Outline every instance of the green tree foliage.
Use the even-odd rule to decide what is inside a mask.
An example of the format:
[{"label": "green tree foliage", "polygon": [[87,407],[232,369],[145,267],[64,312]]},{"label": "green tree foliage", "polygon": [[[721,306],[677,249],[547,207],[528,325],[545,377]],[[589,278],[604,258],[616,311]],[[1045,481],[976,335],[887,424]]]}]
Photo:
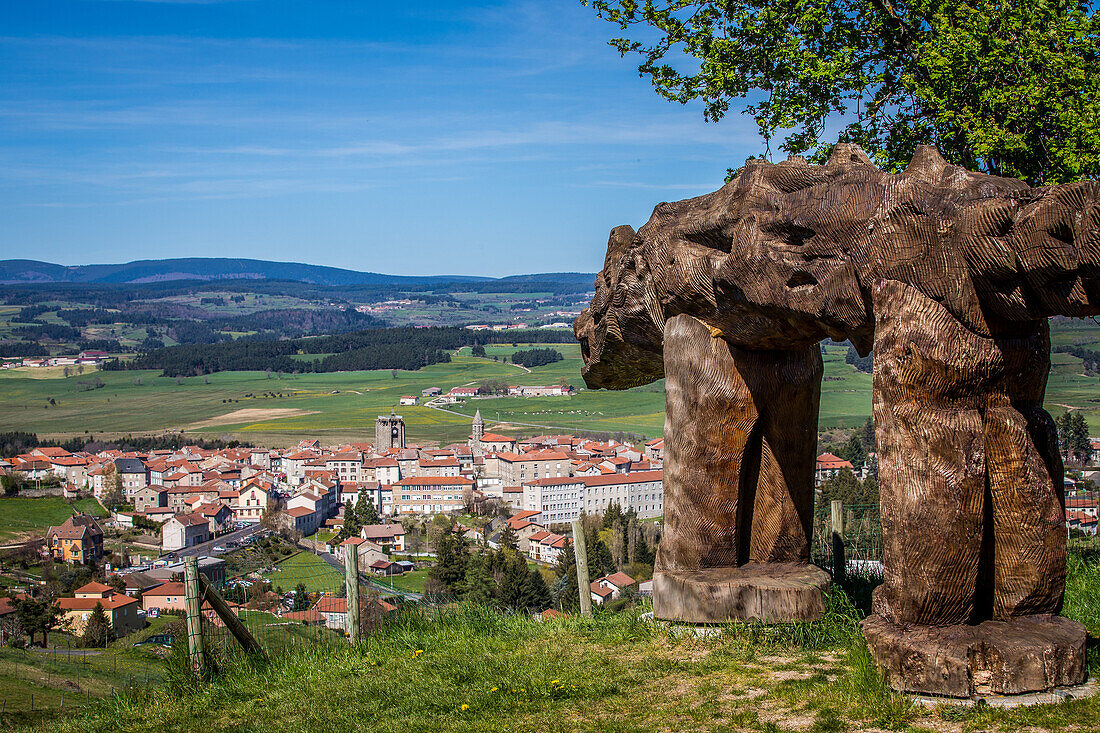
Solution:
[{"label": "green tree foliage", "polygon": [[465,536],[452,525],[443,529],[436,544],[437,563],[430,570],[429,577],[439,583],[446,592],[456,597],[462,596],[469,555]]},{"label": "green tree foliage", "polygon": [[1026,3],[994,0],[725,0],[721,2],[677,0],[591,0],[598,15],[625,31],[639,25],[637,36],[647,39],[615,38],[610,43],[622,53],[640,55],[639,73],[649,76],[659,95],[681,103],[702,99],[707,120],[720,120],[735,100],[746,100],[742,110],[757,123],[768,156],[772,140],[782,134],[779,148],[794,156],[809,152],[818,161],[830,153],[828,123],[839,127],[839,140],[858,143],[889,171],[904,169],[918,144],[934,144],[950,162],[993,174],[1023,178],[1033,184],[1055,183],[1100,175],[1100,23],[1095,4],[1076,0],[1035,0]]},{"label": "green tree foliage", "polygon": [[553,596],[555,602],[561,611],[574,614],[579,608],[579,589],[576,572],[576,559],[573,546],[570,542],[559,555],[558,561],[554,568],[554,572],[558,579],[554,586]]},{"label": "green tree foliage", "polygon": [[550,591],[541,572],[537,569],[533,569],[528,572],[526,581],[524,585],[522,601],[522,607],[530,611],[539,612],[550,608],[552,601]]},{"label": "green tree foliage", "polygon": [[617,571],[617,566],[609,548],[594,526],[592,529],[586,532],[586,556],[590,577],[593,578]]},{"label": "green tree foliage", "polygon": [[864,357],[860,356],[853,346],[849,346],[845,359],[846,363],[854,367],[858,371],[870,374],[873,373],[873,354],[869,354]]},{"label": "green tree foliage", "polygon": [[603,529],[610,529],[617,524],[621,524],[623,519],[623,512],[619,503],[616,501],[611,503],[605,511],[603,515],[601,524]]},{"label": "green tree foliage", "polygon": [[342,527],[335,539],[340,542],[351,537],[358,536],[362,527],[362,522],[356,509],[349,499],[344,506],[344,519]]},{"label": "green tree foliage", "polygon": [[369,525],[379,524],[381,520],[378,514],[377,508],[372,500],[367,497],[366,492],[361,491],[355,508],[355,512],[359,521],[362,526]]},{"label": "green tree foliage", "polygon": [[[191,376],[221,371],[326,372],[383,369],[417,370],[427,365],[450,362],[450,352],[461,346],[488,343],[494,336],[454,327],[414,328],[413,327],[373,329],[328,336],[274,340],[239,339],[217,343],[197,343],[159,349],[143,354],[128,362],[113,360],[103,367],[107,370],[136,369],[161,369],[165,376]],[[563,342],[574,340],[571,333],[544,331],[522,332],[522,339],[527,342]],[[298,360],[297,356],[316,354],[316,359]]]},{"label": "green tree foliage", "polygon": [[102,648],[115,638],[111,624],[101,603],[96,603],[86,622],[80,641],[81,646],[88,648]]},{"label": "green tree foliage", "polygon": [[873,419],[868,416],[858,433],[860,439],[866,452],[877,452],[877,440],[875,434],[875,429]]},{"label": "green tree foliage", "polygon": [[472,555],[467,564],[463,585],[464,589],[463,596],[464,600],[481,605],[490,605],[494,603],[497,591],[497,587],[490,570],[490,560],[482,555]]},{"label": "green tree foliage", "polygon": [[562,360],[562,354],[555,349],[547,348],[535,349],[514,352],[512,356],[512,362],[529,368],[550,364]]},{"label": "green tree foliage", "polygon": [[1087,424],[1082,413],[1078,411],[1066,411],[1056,421],[1060,449],[1067,458],[1083,463],[1087,461],[1091,454],[1091,442],[1089,437]]},{"label": "green tree foliage", "polygon": [[858,434],[853,434],[845,444],[841,450],[841,457],[850,462],[854,468],[858,470],[865,464],[867,457],[865,449],[861,439]]},{"label": "green tree foliage", "polygon": [[876,480],[869,479],[870,483],[860,481],[850,468],[842,468],[836,475],[824,480],[818,488],[820,493],[819,504],[828,506],[833,500],[841,500],[847,505],[860,505],[878,503],[878,489]]},{"label": "green tree foliage", "polygon": [[480,344],[474,344],[471,349],[471,355],[475,357],[486,358],[486,351],[484,346]]},{"label": "green tree foliage", "polygon": [[300,582],[296,585],[292,611],[304,611],[310,609],[311,601],[309,593],[304,583]]},{"label": "green tree foliage", "polygon": [[501,532],[498,543],[502,549],[509,549],[518,553],[518,540],[515,532],[510,524],[505,523],[504,529]]},{"label": "green tree foliage", "polygon": [[36,634],[41,634],[43,647],[48,644],[48,633],[56,627],[61,616],[61,611],[57,603],[50,599],[41,599],[26,598],[12,600],[19,623],[33,645]]},{"label": "green tree foliage", "polygon": [[500,576],[499,589],[499,605],[504,608],[520,610],[526,608],[526,590],[528,583],[528,570],[526,561],[522,555],[508,551],[502,551],[502,557],[498,563]]}]

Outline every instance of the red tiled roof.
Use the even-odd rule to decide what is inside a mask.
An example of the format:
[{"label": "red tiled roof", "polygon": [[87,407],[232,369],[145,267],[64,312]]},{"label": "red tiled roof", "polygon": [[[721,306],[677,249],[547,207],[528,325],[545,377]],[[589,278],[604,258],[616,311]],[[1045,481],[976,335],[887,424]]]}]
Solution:
[{"label": "red tiled roof", "polygon": [[641,471],[628,474],[620,474],[614,473],[610,475],[606,475],[587,477],[583,477],[583,481],[586,486],[602,486],[620,484],[641,483],[662,480],[662,471]]},{"label": "red tiled roof", "polygon": [[364,525],[361,530],[361,535],[368,539],[373,539],[402,536],[406,533],[403,526],[399,524],[391,524],[387,525]]},{"label": "red tiled roof", "polygon": [[413,477],[399,480],[392,485],[397,486],[442,486],[446,485],[455,486],[473,486],[475,482],[473,480],[462,477],[438,477],[430,476],[428,477]]},{"label": "red tiled roof", "polygon": [[525,485],[550,486],[573,484],[583,484],[582,477],[557,477],[555,478],[546,478],[530,480],[524,482]]},{"label": "red tiled roof", "polygon": [[604,578],[612,584],[621,589],[629,586],[635,583],[634,579],[622,572],[617,572]]},{"label": "red tiled roof", "polygon": [[324,620],[324,616],[318,611],[314,609],[308,609],[310,610],[287,612],[282,614],[281,618],[290,620],[303,621],[309,623],[320,623]]},{"label": "red tiled roof", "polygon": [[151,597],[182,596],[186,595],[185,583],[181,582],[166,582],[150,590],[144,591],[143,597]]},{"label": "red tiled roof", "polygon": [[347,613],[347,598],[321,597],[312,608],[321,613]]},{"label": "red tiled roof", "polygon": [[97,604],[101,604],[105,610],[111,610],[139,602],[138,599],[117,592],[106,598],[60,598],[58,604],[61,609],[67,611],[74,611],[93,610]]},{"label": "red tiled roof", "polygon": [[185,526],[209,525],[208,518],[202,516],[201,514],[192,513],[190,514],[178,514],[174,516],[174,520]]},{"label": "red tiled roof", "polygon": [[591,592],[603,598],[612,595],[613,591],[612,590],[601,585],[597,582],[592,582],[590,585]]}]

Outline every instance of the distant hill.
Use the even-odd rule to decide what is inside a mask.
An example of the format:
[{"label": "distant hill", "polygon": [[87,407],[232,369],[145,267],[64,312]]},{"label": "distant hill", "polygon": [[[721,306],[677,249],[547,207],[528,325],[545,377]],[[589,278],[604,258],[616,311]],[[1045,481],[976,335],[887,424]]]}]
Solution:
[{"label": "distant hill", "polygon": [[460,275],[418,276],[398,276],[306,264],[232,258],[178,258],[157,260],[143,260],[120,264],[107,264],[68,266],[32,260],[0,260],[0,284],[97,283],[102,284],[152,283],[185,280],[223,280],[227,279],[286,280],[329,286],[366,285],[406,285],[451,282],[557,282],[588,288],[594,280],[594,274],[578,273],[547,273],[496,278]]}]

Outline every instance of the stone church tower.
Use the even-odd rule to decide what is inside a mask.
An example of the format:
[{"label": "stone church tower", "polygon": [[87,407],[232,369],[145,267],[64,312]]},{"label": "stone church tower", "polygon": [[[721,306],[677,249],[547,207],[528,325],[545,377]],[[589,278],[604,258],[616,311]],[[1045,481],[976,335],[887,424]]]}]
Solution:
[{"label": "stone church tower", "polygon": [[485,431],[483,419],[480,414],[479,408],[475,413],[472,424],[470,446],[474,448],[480,448],[482,439]]},{"label": "stone church tower", "polygon": [[376,420],[375,433],[375,451],[380,453],[391,448],[405,449],[405,424],[402,417],[395,415],[392,410],[390,416],[378,416]]}]

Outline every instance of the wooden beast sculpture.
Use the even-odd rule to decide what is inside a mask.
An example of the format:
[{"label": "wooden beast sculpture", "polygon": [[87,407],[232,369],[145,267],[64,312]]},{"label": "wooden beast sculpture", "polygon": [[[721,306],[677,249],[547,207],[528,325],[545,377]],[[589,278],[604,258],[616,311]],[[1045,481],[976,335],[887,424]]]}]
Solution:
[{"label": "wooden beast sculpture", "polygon": [[820,374],[819,340],[850,340],[861,354],[874,353],[873,394],[886,577],[863,628],[873,653],[897,689],[962,696],[986,692],[1015,693],[1083,682],[1085,632],[1080,625],[1059,617],[1065,580],[1063,472],[1052,421],[1042,406],[1049,365],[1048,316],[1100,314],[1100,186],[1095,181],[1040,188],[947,165],[933,148],[921,147],[905,172],[892,175],[877,169],[859,148],[841,144],[825,166],[749,161],[735,179],[712,194],[656,207],[650,221],[636,233],[628,227],[613,229],[592,303],[575,322],[588,386],[621,389],[666,377],[665,531],[655,570],[655,611],[662,617],[685,620],[813,618],[822,581],[807,565]]}]

